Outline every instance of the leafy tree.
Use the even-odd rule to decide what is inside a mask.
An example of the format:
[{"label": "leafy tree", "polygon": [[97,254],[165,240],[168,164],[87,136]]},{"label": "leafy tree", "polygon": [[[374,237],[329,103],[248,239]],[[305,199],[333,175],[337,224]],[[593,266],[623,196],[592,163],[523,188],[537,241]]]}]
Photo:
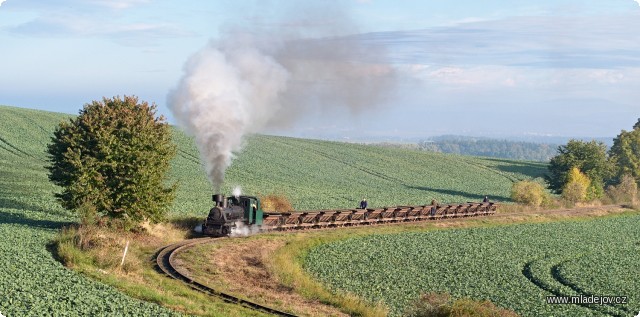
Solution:
[{"label": "leafy tree", "polygon": [[595,198],[601,197],[603,193],[604,182],[612,176],[613,168],[607,157],[607,149],[605,144],[594,140],[589,142],[577,140],[571,140],[565,145],[558,146],[558,154],[551,159],[548,167],[549,173],[545,177],[550,189],[554,190],[557,193],[561,193],[563,189],[568,182],[568,175],[572,168],[576,167],[591,180],[591,187],[590,191]]},{"label": "leafy tree", "polygon": [[640,183],[640,118],[632,131],[628,131],[622,130],[620,134],[614,139],[614,143],[609,152],[612,161],[615,165],[617,178],[620,179],[622,175],[629,174],[635,179],[637,183]]},{"label": "leafy tree", "polygon": [[158,221],[162,218],[175,196],[175,185],[166,188],[165,181],[171,158],[175,155],[176,149],[171,140],[170,129],[163,116],[155,117],[156,105],[150,105],[146,102],[138,102],[138,98],[133,96],[117,97],[110,99],[106,98],[86,104],[77,117],[61,123],[56,129],[47,150],[51,164],[47,167],[49,171],[49,180],[63,188],[56,196],[64,208],[72,210],[79,210],[88,205],[92,206],[100,216],[122,219],[127,227],[145,220]]}]

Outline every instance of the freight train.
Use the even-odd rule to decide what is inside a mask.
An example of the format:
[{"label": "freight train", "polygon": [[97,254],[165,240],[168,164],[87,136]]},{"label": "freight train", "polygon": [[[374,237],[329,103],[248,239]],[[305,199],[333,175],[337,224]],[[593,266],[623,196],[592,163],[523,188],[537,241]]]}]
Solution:
[{"label": "freight train", "polygon": [[216,194],[211,197],[215,204],[202,225],[202,232],[207,235],[216,236],[228,236],[243,228],[250,228],[250,232],[258,232],[278,230],[298,230],[302,229],[336,227],[419,221],[460,217],[483,216],[494,214],[498,205],[490,202],[484,203],[478,203],[470,202],[462,204],[429,205],[413,206],[402,206],[378,208],[303,211],[280,213],[274,213],[264,212],[261,208],[260,200],[253,196],[234,196],[226,197],[221,194]]}]

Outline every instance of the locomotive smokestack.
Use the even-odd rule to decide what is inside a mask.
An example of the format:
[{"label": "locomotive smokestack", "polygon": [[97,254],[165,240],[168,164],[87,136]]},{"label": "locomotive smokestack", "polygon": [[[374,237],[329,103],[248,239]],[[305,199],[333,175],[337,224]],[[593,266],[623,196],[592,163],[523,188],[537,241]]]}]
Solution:
[{"label": "locomotive smokestack", "polygon": [[226,208],[225,203],[225,196],[221,194],[216,194],[212,195],[212,200],[216,203],[215,205],[222,208]]}]

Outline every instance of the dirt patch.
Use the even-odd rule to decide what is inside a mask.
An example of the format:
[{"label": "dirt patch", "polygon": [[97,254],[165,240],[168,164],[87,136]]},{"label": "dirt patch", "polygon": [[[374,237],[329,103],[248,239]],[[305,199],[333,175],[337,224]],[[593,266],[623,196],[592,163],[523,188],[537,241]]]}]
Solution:
[{"label": "dirt patch", "polygon": [[245,240],[235,238],[232,242],[228,240],[220,242],[216,247],[211,244],[196,246],[178,255],[182,270],[188,271],[193,278],[217,290],[226,292],[275,308],[289,311],[302,316],[348,316],[335,308],[312,300],[307,299],[296,293],[292,289],[281,284],[268,268],[270,258],[277,249],[285,245],[285,241],[280,240],[249,239]]}]

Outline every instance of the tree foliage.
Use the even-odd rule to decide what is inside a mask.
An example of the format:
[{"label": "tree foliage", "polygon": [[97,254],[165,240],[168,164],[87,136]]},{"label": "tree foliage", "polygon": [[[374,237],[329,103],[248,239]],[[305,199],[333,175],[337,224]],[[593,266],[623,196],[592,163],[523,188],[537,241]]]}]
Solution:
[{"label": "tree foliage", "polygon": [[549,188],[553,190],[557,193],[561,193],[568,181],[568,175],[572,168],[576,168],[590,179],[593,187],[590,191],[597,198],[601,196],[603,192],[602,188],[605,182],[612,176],[613,166],[609,161],[607,155],[607,149],[605,144],[594,140],[589,142],[575,140],[571,140],[565,145],[558,146],[558,154],[551,159],[548,167],[549,173],[545,178],[549,185]]},{"label": "tree foliage", "polygon": [[637,183],[640,183],[640,118],[632,131],[628,131],[622,130],[620,134],[614,139],[614,143],[609,152],[612,161],[615,165],[615,170],[617,178],[620,179],[622,175],[630,175],[635,179]]},{"label": "tree foliage", "polygon": [[165,179],[171,159],[175,154],[175,146],[171,140],[170,128],[162,116],[155,117],[156,106],[140,101],[135,96],[125,96],[86,103],[78,116],[61,123],[56,129],[47,150],[51,164],[47,167],[49,171],[49,180],[62,187],[62,191],[56,195],[63,207],[69,209],[76,209],[87,204],[92,205],[101,216],[123,219],[126,224],[134,224],[144,220],[158,221],[162,218],[174,198],[175,186],[165,187]]}]

